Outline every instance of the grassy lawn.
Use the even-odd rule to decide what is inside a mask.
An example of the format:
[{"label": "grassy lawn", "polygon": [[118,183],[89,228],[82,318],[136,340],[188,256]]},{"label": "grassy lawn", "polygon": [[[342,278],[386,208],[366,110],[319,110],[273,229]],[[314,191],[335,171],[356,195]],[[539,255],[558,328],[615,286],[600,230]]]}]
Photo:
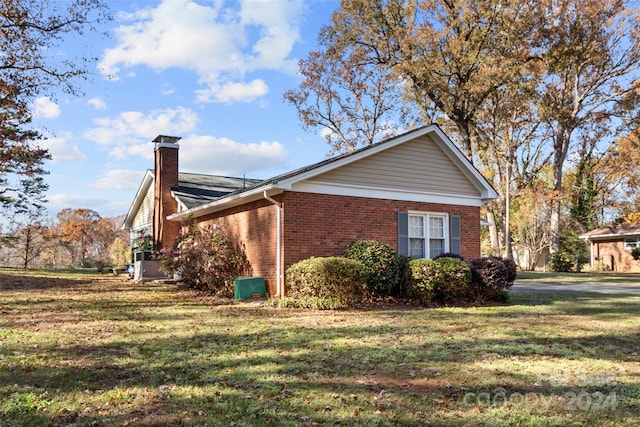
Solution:
[{"label": "grassy lawn", "polygon": [[499,306],[419,309],[402,306],[383,306],[357,310],[323,312],[274,308],[214,299],[169,284],[134,284],[115,276],[61,273],[44,275],[0,269],[0,426],[303,426],[307,425],[454,426],[635,426],[640,425],[640,297],[568,293],[513,293],[511,303]]},{"label": "grassy lawn", "polygon": [[541,283],[550,282],[564,284],[580,283],[585,284],[604,284],[627,285],[640,285],[640,273],[624,273],[602,272],[594,273],[590,272],[578,273],[535,272],[519,271],[517,275],[517,280],[524,282],[536,282]]}]

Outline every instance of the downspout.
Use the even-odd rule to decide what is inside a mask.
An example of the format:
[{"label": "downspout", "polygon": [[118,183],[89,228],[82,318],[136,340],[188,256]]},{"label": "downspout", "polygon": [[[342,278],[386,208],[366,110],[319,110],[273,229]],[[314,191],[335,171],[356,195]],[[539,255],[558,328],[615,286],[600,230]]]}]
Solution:
[{"label": "downspout", "polygon": [[282,208],[281,204],[272,198],[268,196],[266,189],[263,193],[264,199],[265,199],[275,205],[277,209],[277,218],[276,241],[276,293],[275,297],[280,297],[282,292],[281,275],[281,212]]}]

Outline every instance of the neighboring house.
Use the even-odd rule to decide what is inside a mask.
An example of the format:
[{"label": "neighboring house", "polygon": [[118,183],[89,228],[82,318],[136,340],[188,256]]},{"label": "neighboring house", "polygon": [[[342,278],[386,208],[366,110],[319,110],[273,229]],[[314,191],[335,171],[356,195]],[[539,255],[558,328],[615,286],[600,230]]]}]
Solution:
[{"label": "neighboring house", "polygon": [[261,181],[178,173],[178,137],[159,137],[155,139],[156,173],[147,172],[123,225],[135,235],[140,230],[151,227],[154,240],[161,246],[170,246],[177,235],[181,221],[192,220],[199,225],[217,224],[244,243],[255,276],[263,276],[270,295],[283,296],[284,271],[293,264],[305,258],[341,255],[350,242],[361,239],[374,239],[395,247],[401,255],[432,258],[444,252],[454,252],[469,260],[480,256],[480,209],[484,202],[497,197],[495,190],[461,153],[439,127],[434,125],[412,131],[356,151],[329,159],[276,177]]},{"label": "neighboring house", "polygon": [[631,254],[632,250],[640,246],[640,224],[624,224],[613,226],[607,226],[593,230],[579,236],[590,244],[590,263],[593,270],[596,266],[596,263],[608,270],[622,272],[640,272],[640,262],[634,260]]}]

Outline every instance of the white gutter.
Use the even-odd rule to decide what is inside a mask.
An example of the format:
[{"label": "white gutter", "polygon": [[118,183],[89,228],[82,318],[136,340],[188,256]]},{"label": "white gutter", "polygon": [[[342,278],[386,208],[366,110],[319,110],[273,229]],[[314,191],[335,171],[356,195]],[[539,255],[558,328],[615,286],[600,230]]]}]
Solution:
[{"label": "white gutter", "polygon": [[277,209],[277,218],[276,241],[276,293],[275,297],[280,297],[282,293],[281,266],[281,212],[282,208],[281,204],[272,198],[268,196],[267,192],[268,191],[264,190],[263,195],[265,199],[275,205]]},{"label": "white gutter", "polygon": [[172,220],[182,220],[191,217],[196,218],[211,213],[241,204],[246,203],[252,196],[256,198],[251,201],[260,199],[260,195],[263,191],[270,190],[275,188],[273,184],[272,184],[230,196],[223,196],[221,200],[217,200],[183,211],[168,216],[167,219]]}]

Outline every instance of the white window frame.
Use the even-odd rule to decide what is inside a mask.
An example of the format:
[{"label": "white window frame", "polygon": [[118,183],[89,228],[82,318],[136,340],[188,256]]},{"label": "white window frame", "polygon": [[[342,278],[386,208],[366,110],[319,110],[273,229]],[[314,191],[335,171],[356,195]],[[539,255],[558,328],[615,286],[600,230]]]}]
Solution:
[{"label": "white window frame", "polygon": [[640,247],[640,237],[638,237],[634,238],[624,239],[624,249],[627,250],[633,250],[636,248]]},{"label": "white window frame", "polygon": [[[414,257],[415,253],[412,254],[412,241],[416,241],[418,239],[422,239],[422,254],[427,258],[431,258],[431,254],[430,241],[439,237],[432,237],[430,234],[430,219],[435,218],[441,218],[443,225],[443,235],[444,245],[442,254],[450,251],[449,213],[431,212],[409,211],[408,214],[408,244],[409,256]],[[417,217],[422,218],[422,226],[423,236],[417,235],[411,226],[412,221],[411,218],[415,218]]]}]

